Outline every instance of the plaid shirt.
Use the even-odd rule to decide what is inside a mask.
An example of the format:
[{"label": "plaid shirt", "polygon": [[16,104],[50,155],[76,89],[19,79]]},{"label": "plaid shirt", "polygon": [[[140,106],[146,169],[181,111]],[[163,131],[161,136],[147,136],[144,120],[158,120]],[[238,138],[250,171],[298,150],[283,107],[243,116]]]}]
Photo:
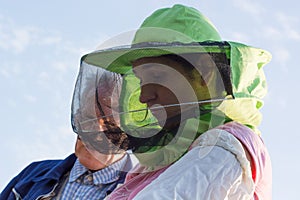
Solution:
[{"label": "plaid shirt", "polygon": [[73,200],[77,199],[84,200],[82,199],[95,200],[104,199],[107,195],[107,193],[112,191],[116,187],[117,183],[116,181],[119,179],[119,174],[125,165],[130,156],[126,155],[122,159],[107,167],[93,173],[86,168],[82,165],[80,163],[77,159],[70,173],[69,179],[64,187],[61,195],[61,199],[68,200]]}]

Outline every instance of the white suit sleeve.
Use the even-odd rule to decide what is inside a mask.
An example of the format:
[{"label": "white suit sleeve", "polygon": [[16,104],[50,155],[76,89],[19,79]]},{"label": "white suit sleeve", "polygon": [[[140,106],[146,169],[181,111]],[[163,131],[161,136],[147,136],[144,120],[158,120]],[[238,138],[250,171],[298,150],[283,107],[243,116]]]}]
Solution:
[{"label": "white suit sleeve", "polygon": [[234,136],[223,130],[214,129],[205,133],[198,138],[193,145],[193,148],[179,160],[171,166],[155,180],[141,191],[137,195],[134,199],[150,199],[191,200],[195,199],[206,200],[235,199],[243,200],[244,199],[251,199],[253,195],[254,187],[251,174],[250,164],[247,159],[243,148],[241,144]]}]

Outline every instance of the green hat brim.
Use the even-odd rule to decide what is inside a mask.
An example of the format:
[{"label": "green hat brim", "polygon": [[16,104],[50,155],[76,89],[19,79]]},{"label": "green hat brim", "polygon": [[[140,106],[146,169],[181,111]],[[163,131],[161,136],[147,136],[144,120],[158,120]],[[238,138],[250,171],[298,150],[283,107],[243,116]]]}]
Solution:
[{"label": "green hat brim", "polygon": [[95,51],[91,53],[84,55],[81,59],[81,61],[86,63],[92,65],[103,68],[110,71],[121,74],[125,74],[132,69],[132,62],[138,59],[145,57],[153,57],[170,54],[177,54],[177,55],[189,53],[226,53],[227,56],[230,57],[230,46],[228,42],[206,41],[208,42],[190,43],[163,43],[153,42],[139,43],[134,45],[122,46],[101,50]]}]

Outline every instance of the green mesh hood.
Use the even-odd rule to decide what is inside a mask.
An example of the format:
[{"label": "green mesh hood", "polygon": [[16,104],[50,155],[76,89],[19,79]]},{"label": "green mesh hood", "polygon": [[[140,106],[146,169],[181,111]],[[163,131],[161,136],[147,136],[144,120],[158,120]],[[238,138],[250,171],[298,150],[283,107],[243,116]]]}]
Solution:
[{"label": "green mesh hood", "polygon": [[[251,128],[259,134],[257,127],[261,122],[262,118],[259,110],[263,105],[263,98],[267,92],[267,86],[263,68],[263,66],[269,62],[272,56],[267,51],[242,44],[234,42],[229,42],[229,47],[225,50],[230,58],[232,90],[234,98],[233,100],[224,101],[217,109],[223,112],[226,116],[232,120],[243,124]],[[130,70],[124,78],[124,83],[122,96],[124,104],[122,108],[125,113],[134,110],[138,110],[146,108],[146,105],[139,102],[139,97],[140,93],[139,86],[139,80],[135,77]],[[145,118],[146,112],[135,112],[130,114],[130,117],[126,116],[122,121],[127,125],[132,123],[136,125],[141,126],[154,122],[150,112],[146,114],[150,117]],[[212,52],[213,48],[210,49]]]},{"label": "green mesh hood", "polygon": [[231,101],[224,101],[219,107],[227,116],[233,120],[241,123],[248,126],[254,130],[259,134],[257,127],[261,122],[262,118],[261,114],[259,110],[263,105],[263,98],[267,92],[267,87],[266,80],[263,69],[263,66],[268,63],[271,59],[271,54],[264,50],[257,48],[252,47],[242,44],[234,42],[229,42],[231,47],[231,54],[230,52],[231,60],[230,64],[231,66],[231,80],[232,84],[233,92],[235,99]]}]

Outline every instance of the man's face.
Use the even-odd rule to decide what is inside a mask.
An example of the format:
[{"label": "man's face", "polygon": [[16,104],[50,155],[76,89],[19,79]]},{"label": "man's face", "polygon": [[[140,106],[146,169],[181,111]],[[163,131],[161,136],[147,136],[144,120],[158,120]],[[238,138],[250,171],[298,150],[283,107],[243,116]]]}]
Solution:
[{"label": "man's face", "polygon": [[[141,103],[145,103],[159,122],[160,126],[171,126],[168,124],[164,124],[166,120],[173,117],[178,115],[188,109],[192,108],[188,106],[177,106],[180,104],[190,102],[194,102],[198,101],[198,94],[196,94],[197,89],[200,85],[197,81],[193,80],[193,76],[186,70],[184,68],[181,63],[176,62],[170,59],[158,57],[144,58],[138,60],[133,63],[133,70],[135,74],[140,80],[140,85],[141,89],[140,100]],[[165,106],[164,108],[156,109],[154,108],[158,106]]]},{"label": "man's face", "polygon": [[124,155],[125,151],[121,148],[126,148],[127,146],[125,133],[119,128],[120,125],[118,111],[118,104],[120,88],[120,79],[113,74],[105,73],[98,79],[89,78],[90,82],[87,82],[82,95],[81,104],[80,108],[77,110],[76,114],[78,114],[78,119],[75,118],[77,121],[79,129],[78,133],[79,137],[78,137],[75,150],[78,157],[82,164],[91,169],[102,164],[109,164],[111,158],[116,157],[120,155]]},{"label": "man's face", "polygon": [[75,154],[79,160],[82,165],[91,170],[97,170],[102,168],[106,166],[106,159],[103,159],[103,160],[101,163],[98,158],[97,160],[94,155],[91,154],[89,150],[87,150],[86,146],[83,144],[82,140],[78,137],[76,142],[75,149]]}]

